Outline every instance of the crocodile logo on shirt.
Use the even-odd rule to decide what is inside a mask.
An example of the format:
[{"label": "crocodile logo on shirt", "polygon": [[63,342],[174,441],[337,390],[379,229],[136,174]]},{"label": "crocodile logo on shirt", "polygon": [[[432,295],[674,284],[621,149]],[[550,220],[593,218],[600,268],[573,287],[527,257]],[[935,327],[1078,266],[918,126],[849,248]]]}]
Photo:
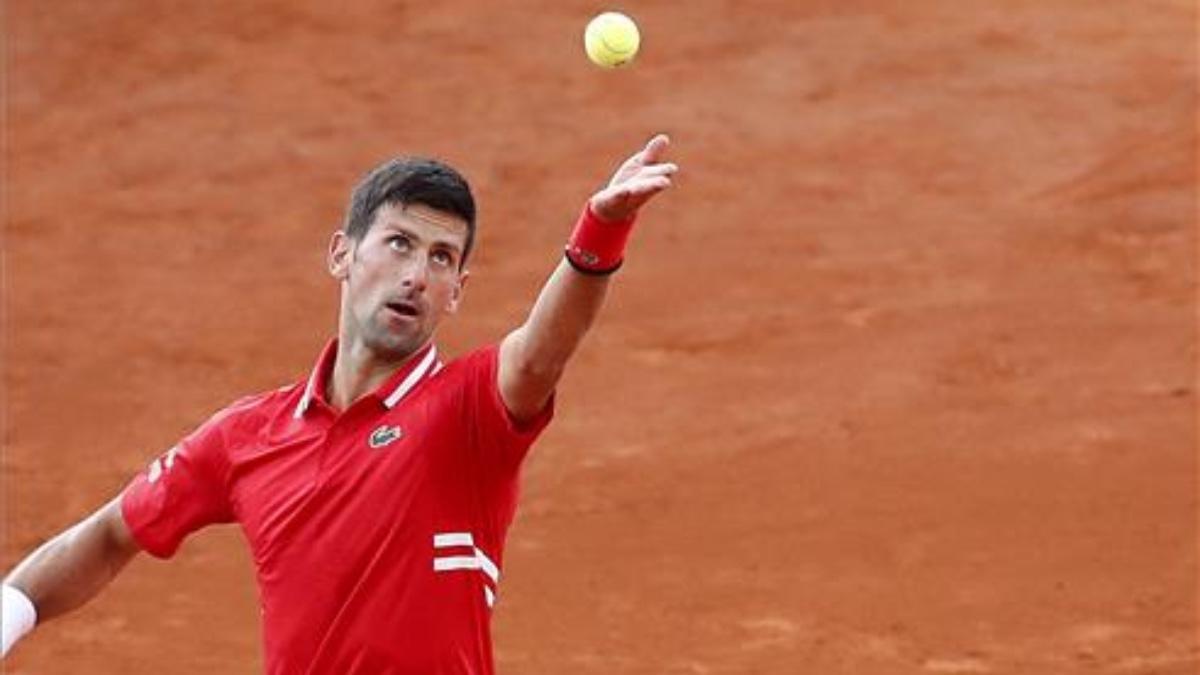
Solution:
[{"label": "crocodile logo on shirt", "polygon": [[395,426],[381,425],[372,432],[368,439],[368,445],[373,449],[380,449],[398,440],[403,436],[403,432],[399,426]]}]

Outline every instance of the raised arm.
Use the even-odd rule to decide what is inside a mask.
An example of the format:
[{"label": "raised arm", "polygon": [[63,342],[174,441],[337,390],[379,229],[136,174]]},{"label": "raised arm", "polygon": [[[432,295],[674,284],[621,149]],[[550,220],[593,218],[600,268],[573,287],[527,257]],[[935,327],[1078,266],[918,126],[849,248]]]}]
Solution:
[{"label": "raised arm", "polygon": [[13,643],[37,623],[41,623],[80,607],[102,590],[133,557],[140,550],[123,519],[118,497],[90,516],[52,539],[23,560],[3,581],[3,642],[1,655],[7,654]]},{"label": "raised arm", "polygon": [[604,301],[611,274],[620,264],[624,243],[638,211],[650,199],[671,186],[677,165],[662,161],[670,140],[664,135],[658,135],[620,166],[607,186],[592,196],[569,245],[567,257],[558,266],[540,293],[527,320],[503,340],[500,346],[498,376],[501,395],[508,410],[517,421],[531,419],[543,409],[553,392],[569,359],[592,324]]}]

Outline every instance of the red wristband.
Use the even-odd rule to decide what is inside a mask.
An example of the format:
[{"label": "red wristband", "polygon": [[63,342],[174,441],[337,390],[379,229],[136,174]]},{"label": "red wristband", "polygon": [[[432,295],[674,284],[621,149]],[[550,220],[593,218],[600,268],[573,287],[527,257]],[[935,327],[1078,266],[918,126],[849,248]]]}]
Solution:
[{"label": "red wristband", "polygon": [[623,261],[625,247],[636,220],[635,216],[621,222],[612,222],[601,220],[592,210],[589,202],[584,208],[566,245],[565,256],[574,268],[588,274],[610,274],[618,269]]}]

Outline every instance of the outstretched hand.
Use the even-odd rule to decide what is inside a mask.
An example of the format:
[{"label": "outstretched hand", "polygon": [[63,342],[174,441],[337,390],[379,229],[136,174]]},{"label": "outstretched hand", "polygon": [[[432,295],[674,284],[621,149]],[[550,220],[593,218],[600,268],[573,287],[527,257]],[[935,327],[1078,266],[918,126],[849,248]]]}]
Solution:
[{"label": "outstretched hand", "polygon": [[656,195],[672,185],[672,177],[678,170],[677,164],[661,161],[670,143],[669,137],[664,134],[658,134],[651,139],[644,148],[627,159],[614,174],[609,184],[591,197],[590,203],[593,213],[604,221],[619,222],[632,218],[643,205]]}]

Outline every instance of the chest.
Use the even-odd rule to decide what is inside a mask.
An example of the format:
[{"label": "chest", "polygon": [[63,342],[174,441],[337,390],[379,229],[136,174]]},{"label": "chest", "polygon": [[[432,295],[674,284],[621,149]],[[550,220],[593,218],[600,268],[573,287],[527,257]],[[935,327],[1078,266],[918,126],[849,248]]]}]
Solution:
[{"label": "chest", "polygon": [[262,559],[322,542],[338,542],[339,549],[370,548],[381,541],[401,539],[426,543],[442,522],[470,522],[478,508],[478,463],[472,456],[468,429],[454,409],[427,398],[391,410],[351,409],[341,416],[289,421],[263,430],[256,442],[234,452],[231,491],[239,519],[257,559]]}]

